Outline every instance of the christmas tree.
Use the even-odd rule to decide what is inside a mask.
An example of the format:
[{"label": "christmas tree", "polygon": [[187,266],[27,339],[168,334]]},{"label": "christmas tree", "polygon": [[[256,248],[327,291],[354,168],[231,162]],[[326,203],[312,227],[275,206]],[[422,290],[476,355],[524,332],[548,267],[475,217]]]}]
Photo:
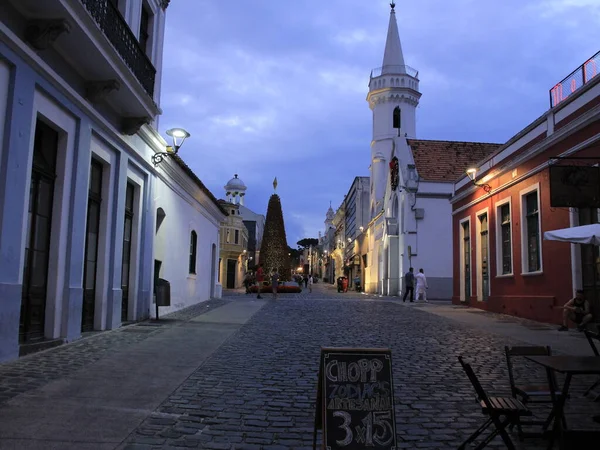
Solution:
[{"label": "christmas tree", "polygon": [[289,280],[291,276],[289,252],[287,242],[282,211],[280,198],[277,194],[273,194],[269,200],[262,242],[261,246],[259,263],[262,264],[265,274],[269,274],[273,269],[277,270],[280,276],[280,280]]}]

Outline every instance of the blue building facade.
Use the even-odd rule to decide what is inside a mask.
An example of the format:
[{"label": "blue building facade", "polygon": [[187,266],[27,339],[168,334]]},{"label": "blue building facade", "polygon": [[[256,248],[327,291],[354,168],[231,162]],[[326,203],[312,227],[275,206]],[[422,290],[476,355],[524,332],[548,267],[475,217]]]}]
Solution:
[{"label": "blue building facade", "polygon": [[[110,329],[152,316],[154,278],[159,276],[188,283],[184,290],[194,294],[177,302],[178,308],[214,296],[219,223],[225,216],[213,196],[178,157],[154,166],[150,158],[167,145],[156,131],[165,10],[168,0],[48,0],[44,2],[13,0],[0,4],[0,362],[13,359],[26,352],[77,339],[89,331]],[[158,229],[157,218],[162,219],[177,210],[186,228],[181,245],[186,250],[181,266],[157,264],[156,253]],[[207,237],[196,246],[208,249],[204,256],[212,267],[204,278],[188,274],[190,232]],[[106,25],[110,21],[119,25],[127,45],[121,45]],[[175,175],[187,181],[183,185],[172,182]],[[190,290],[190,283],[199,288]]]}]

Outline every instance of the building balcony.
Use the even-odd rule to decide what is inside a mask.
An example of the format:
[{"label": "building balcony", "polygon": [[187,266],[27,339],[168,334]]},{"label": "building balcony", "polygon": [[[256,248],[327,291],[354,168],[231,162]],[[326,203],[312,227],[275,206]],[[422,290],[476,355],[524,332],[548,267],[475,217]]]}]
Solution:
[{"label": "building balcony", "polygon": [[135,36],[117,8],[108,0],[80,0],[114,48],[135,76],[149,96],[153,98],[155,81],[156,70]]},{"label": "building balcony", "polygon": [[418,71],[410,66],[404,65],[388,65],[379,67],[372,70],[370,77],[373,78],[385,75],[400,75],[405,74],[410,76],[414,78],[418,78]]},{"label": "building balcony", "polygon": [[[106,104],[122,124],[134,121],[149,123],[161,112],[154,100],[156,70],[124,18],[110,0],[8,0],[14,14],[12,18],[2,20],[48,64],[63,80],[94,105]],[[132,133],[123,124],[120,130],[128,135]],[[99,110],[106,111],[104,106]]]}]

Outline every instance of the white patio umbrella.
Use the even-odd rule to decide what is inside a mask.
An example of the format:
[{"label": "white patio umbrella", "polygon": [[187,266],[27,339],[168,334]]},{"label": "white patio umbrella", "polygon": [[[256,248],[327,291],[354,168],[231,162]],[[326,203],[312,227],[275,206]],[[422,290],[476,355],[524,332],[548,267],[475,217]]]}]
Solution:
[{"label": "white patio umbrella", "polygon": [[544,232],[544,240],[553,240],[572,243],[585,244],[600,245],[600,223],[580,226],[556,230]]}]

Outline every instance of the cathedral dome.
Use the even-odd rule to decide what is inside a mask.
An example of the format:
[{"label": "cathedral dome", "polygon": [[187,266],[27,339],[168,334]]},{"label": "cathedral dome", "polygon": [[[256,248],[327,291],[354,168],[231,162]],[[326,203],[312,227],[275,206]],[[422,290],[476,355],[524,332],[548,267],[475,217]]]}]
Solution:
[{"label": "cathedral dome", "polygon": [[229,180],[225,187],[226,191],[245,191],[247,188],[243,181],[242,180],[238,178],[238,174],[235,174],[233,178]]}]

